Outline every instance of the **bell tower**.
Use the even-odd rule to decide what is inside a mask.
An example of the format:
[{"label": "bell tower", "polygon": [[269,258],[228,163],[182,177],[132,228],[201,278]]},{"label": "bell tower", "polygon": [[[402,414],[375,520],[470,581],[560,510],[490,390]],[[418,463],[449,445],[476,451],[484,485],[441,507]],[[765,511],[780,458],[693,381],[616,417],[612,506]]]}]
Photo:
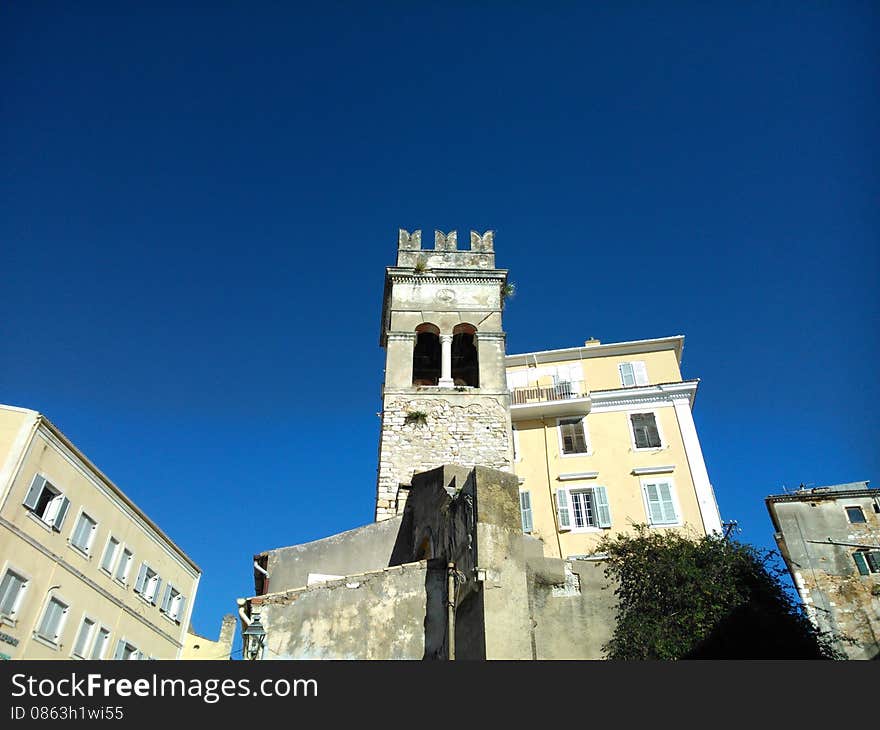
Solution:
[{"label": "bell tower", "polygon": [[445,234],[435,230],[433,249],[421,249],[421,232],[400,230],[396,266],[386,268],[380,342],[386,353],[375,521],[387,519],[402,511],[413,474],[446,464],[481,465],[503,470],[512,469],[511,427],[505,369],[505,334],[502,328],[502,313],[507,271],[495,268],[494,232],[471,232],[469,250],[458,250],[456,230]]}]

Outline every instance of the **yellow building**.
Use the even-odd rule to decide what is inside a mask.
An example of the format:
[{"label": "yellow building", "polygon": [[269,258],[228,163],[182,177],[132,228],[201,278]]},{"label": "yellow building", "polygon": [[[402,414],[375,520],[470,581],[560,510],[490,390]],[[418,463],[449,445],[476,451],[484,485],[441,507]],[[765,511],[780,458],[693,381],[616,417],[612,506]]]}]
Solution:
[{"label": "yellow building", "polygon": [[201,569],[44,416],[32,410],[0,405],[0,657],[5,658],[49,659],[177,659],[182,654]]},{"label": "yellow building", "polygon": [[691,413],[699,381],[682,379],[680,370],[683,336],[665,338],[606,344],[591,339],[581,347],[508,355],[506,361],[514,450],[514,470],[520,480],[523,529],[543,542],[545,556],[563,558],[592,555],[601,537],[630,529],[633,523],[645,523],[653,529],[686,529],[699,536],[723,530]]}]

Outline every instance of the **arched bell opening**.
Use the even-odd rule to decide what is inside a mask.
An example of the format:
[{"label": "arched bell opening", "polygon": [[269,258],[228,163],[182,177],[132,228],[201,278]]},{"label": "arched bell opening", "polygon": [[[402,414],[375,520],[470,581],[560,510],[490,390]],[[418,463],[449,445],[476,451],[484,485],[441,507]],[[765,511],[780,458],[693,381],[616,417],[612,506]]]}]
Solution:
[{"label": "arched bell opening", "polygon": [[422,323],[416,329],[416,340],[413,352],[412,385],[438,385],[441,372],[441,348],[439,336],[440,332],[438,327],[430,323]]},{"label": "arched bell opening", "polygon": [[453,331],[451,362],[451,376],[455,386],[462,386],[479,387],[479,370],[478,353],[476,341],[476,328],[472,325],[463,323],[456,326]]}]

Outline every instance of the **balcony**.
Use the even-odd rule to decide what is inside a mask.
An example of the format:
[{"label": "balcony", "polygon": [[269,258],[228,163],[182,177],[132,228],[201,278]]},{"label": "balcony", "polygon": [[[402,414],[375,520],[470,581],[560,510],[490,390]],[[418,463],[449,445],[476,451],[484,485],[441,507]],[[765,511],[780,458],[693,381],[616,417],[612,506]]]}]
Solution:
[{"label": "balcony", "polygon": [[589,391],[583,382],[572,382],[562,381],[554,384],[541,385],[537,383],[510,389],[511,403],[511,417],[513,421],[551,416],[556,417],[584,415],[590,411],[591,403]]}]

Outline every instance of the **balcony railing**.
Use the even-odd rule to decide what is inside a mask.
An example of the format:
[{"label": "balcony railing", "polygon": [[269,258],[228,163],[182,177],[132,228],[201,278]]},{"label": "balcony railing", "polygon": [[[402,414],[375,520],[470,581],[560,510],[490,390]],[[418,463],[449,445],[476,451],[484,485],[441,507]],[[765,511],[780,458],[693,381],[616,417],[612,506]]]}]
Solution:
[{"label": "balcony railing", "polygon": [[561,401],[588,397],[588,391],[583,382],[560,382],[554,385],[532,385],[510,389],[512,405],[522,405],[533,403],[552,401]]}]

